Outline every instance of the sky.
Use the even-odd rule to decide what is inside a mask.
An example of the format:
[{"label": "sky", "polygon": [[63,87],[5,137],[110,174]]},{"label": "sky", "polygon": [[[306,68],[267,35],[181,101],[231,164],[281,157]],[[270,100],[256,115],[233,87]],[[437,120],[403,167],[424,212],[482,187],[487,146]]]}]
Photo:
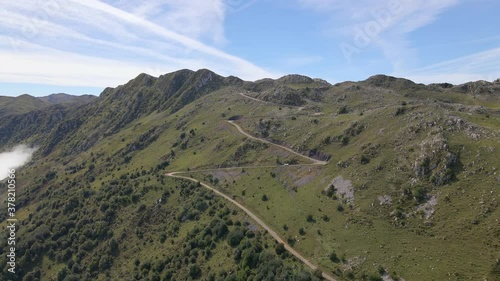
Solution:
[{"label": "sky", "polygon": [[103,0],[0,0],[0,95],[15,96],[26,93],[37,96],[59,93],[99,95],[104,88],[124,84],[142,72],[157,76],[184,68],[195,70],[205,68],[224,76],[233,75],[252,81],[263,78],[274,78],[293,73],[324,79],[332,83],[363,80],[375,74],[383,74],[407,78],[420,83],[448,82],[455,84],[478,80],[492,81],[500,77],[500,16],[500,0],[360,0],[356,1],[336,0]]}]

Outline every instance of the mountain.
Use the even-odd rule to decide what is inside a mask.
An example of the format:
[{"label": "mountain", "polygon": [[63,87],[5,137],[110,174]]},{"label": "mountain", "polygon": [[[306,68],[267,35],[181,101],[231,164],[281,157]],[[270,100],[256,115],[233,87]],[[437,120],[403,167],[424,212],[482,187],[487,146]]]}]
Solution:
[{"label": "mountain", "polygon": [[[0,118],[0,152],[21,143],[38,147],[31,161],[16,172],[16,217],[18,221],[16,248],[17,275],[8,274],[7,254],[2,247],[3,280],[318,280],[495,280],[500,278],[499,174],[497,170],[500,165],[500,82],[479,81],[456,85],[446,83],[425,85],[401,78],[379,75],[357,82],[349,81],[332,85],[322,80],[299,75],[288,75],[278,79],[264,79],[252,82],[202,69],[197,71],[181,70],[156,77],[143,74],[116,88],[107,88],[97,97],[74,103],[74,98],[60,95],[39,99],[27,96],[0,100],[2,105],[20,99],[24,105]],[[7,200],[6,188],[1,188],[0,197]],[[7,213],[1,212],[0,220],[6,223]]]},{"label": "mountain", "polygon": [[0,117],[12,114],[21,114],[25,113],[47,106],[46,102],[29,95],[25,94],[17,97],[12,97],[0,96]]},{"label": "mountain", "polygon": [[39,99],[47,103],[52,104],[80,104],[78,105],[84,104],[90,102],[97,97],[90,95],[85,95],[75,96],[62,93],[57,93],[59,94],[52,94],[48,96],[43,97],[39,97]]},{"label": "mountain", "polygon": [[58,105],[77,106],[85,104],[90,102],[97,97],[89,95],[75,96],[64,94],[54,94],[44,97],[34,97],[27,94],[24,94],[17,97],[0,96],[0,118],[9,115],[18,115],[30,112],[41,108],[48,107],[52,105]]}]

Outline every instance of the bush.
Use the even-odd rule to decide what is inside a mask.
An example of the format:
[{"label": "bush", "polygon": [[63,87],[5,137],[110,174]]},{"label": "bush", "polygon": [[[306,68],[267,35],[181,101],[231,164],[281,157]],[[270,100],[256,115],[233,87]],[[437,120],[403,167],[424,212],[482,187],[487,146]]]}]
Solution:
[{"label": "bush", "polygon": [[347,145],[349,142],[349,137],[347,136],[342,136],[341,142],[343,146],[344,144],[344,146]]},{"label": "bush", "polygon": [[299,231],[300,236],[301,235],[305,235],[306,233],[304,229],[305,228],[300,228]]},{"label": "bush", "polygon": [[238,228],[233,231],[231,231],[228,235],[227,241],[230,246],[235,247],[239,245],[244,236],[243,231],[240,229]]},{"label": "bush", "polygon": [[493,277],[500,277],[500,260],[497,259],[496,263],[493,266],[491,270],[491,275],[492,273]]},{"label": "bush", "polygon": [[263,200],[261,201],[265,201],[264,202],[269,200],[268,196],[265,194],[264,194],[261,199]]},{"label": "bush", "polygon": [[337,211],[342,212],[344,211],[344,208],[340,203],[337,207]]},{"label": "bush", "polygon": [[367,156],[363,155],[362,154],[360,161],[360,163],[364,165],[369,163],[370,161],[370,160]]},{"label": "bush", "polygon": [[329,257],[332,262],[336,263],[340,262],[340,260],[335,252],[331,252],[329,256]]},{"label": "bush", "polygon": [[346,114],[348,113],[348,109],[347,106],[343,105],[345,106],[340,107],[338,111],[338,114]]},{"label": "bush", "polygon": [[406,112],[406,108],[404,107],[399,107],[396,111],[394,115],[397,116],[402,115]]},{"label": "bush", "polygon": [[319,269],[315,269],[313,274],[315,277],[320,279],[320,280],[324,278],[322,276],[323,272]]},{"label": "bush", "polygon": [[194,279],[198,279],[201,275],[201,270],[199,266],[195,264],[192,264],[189,268],[189,275]]},{"label": "bush", "polygon": [[312,215],[310,213],[306,218],[307,222],[311,222],[311,223],[315,222],[315,221]]},{"label": "bush", "polygon": [[278,243],[280,244],[277,244],[275,249],[276,253],[276,254],[281,256],[284,252],[285,253],[286,250],[283,243]]}]

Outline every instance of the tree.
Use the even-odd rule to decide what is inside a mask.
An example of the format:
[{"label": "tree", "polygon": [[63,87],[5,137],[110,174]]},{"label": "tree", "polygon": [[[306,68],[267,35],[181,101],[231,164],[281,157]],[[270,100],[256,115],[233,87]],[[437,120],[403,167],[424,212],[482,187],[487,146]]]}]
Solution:
[{"label": "tree", "polygon": [[241,229],[239,228],[238,228],[233,231],[231,231],[228,235],[227,241],[230,246],[234,247],[238,246],[242,239],[243,239],[244,235]]},{"label": "tree", "polygon": [[278,243],[280,244],[277,244],[275,249],[276,253],[276,254],[281,256],[284,252],[285,253],[286,250],[283,243]]},{"label": "tree", "polygon": [[309,222],[313,223],[315,221],[312,215],[310,214],[308,214],[306,218],[307,222]]},{"label": "tree", "polygon": [[317,279],[318,277],[321,281],[323,278],[323,272],[318,268],[316,270],[315,269],[313,274]]},{"label": "tree", "polygon": [[192,264],[189,268],[189,275],[194,279],[198,279],[201,275],[201,268],[196,264]]},{"label": "tree", "polygon": [[304,229],[305,228],[299,228],[299,234],[301,235],[305,235],[306,233]]},{"label": "tree", "polygon": [[332,262],[336,263],[340,262],[340,260],[335,252],[331,252],[329,256],[329,257]]}]

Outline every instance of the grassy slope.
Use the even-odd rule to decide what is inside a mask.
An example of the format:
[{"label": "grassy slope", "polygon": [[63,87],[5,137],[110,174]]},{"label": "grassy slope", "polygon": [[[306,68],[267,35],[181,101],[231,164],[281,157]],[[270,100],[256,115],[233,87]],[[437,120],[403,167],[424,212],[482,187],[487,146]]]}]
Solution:
[{"label": "grassy slope", "polygon": [[[306,229],[306,236],[295,246],[302,252],[317,259],[320,264],[333,270],[337,267],[345,270],[345,266],[334,265],[325,257],[333,250],[349,259],[359,257],[365,261],[360,265],[360,271],[375,271],[379,265],[410,280],[453,280],[459,276],[488,276],[497,254],[498,243],[473,239],[477,234],[498,237],[498,227],[493,218],[498,215],[497,202],[499,198],[495,189],[496,179],[491,175],[495,172],[476,173],[472,179],[465,179],[462,172],[453,183],[432,190],[429,194],[439,194],[439,198],[450,198],[438,202],[431,226],[426,226],[421,216],[410,217],[405,227],[395,227],[391,222],[394,218],[389,215],[395,206],[381,206],[376,199],[379,195],[391,194],[396,199],[406,181],[400,177],[411,177],[410,159],[400,159],[401,164],[393,160],[401,157],[390,144],[400,141],[394,135],[407,138],[405,130],[413,125],[405,126],[411,117],[403,116],[393,117],[398,105],[389,107],[359,115],[343,116],[329,116],[319,117],[318,129],[310,131],[320,132],[304,141],[302,128],[312,125],[309,116],[299,117],[295,120],[274,118],[281,122],[280,130],[287,132],[288,136],[277,133],[272,138],[289,143],[291,147],[300,147],[305,144],[318,144],[325,134],[335,135],[341,131],[338,127],[347,126],[343,119],[351,121],[357,120],[367,126],[366,130],[344,147],[336,143],[322,149],[333,155],[330,165],[322,170],[310,183],[299,187],[297,193],[290,192],[290,182],[284,184],[291,174],[285,169],[247,170],[243,173],[218,175],[224,180],[219,184],[225,192],[238,196],[243,203],[254,210],[277,229],[283,229],[284,224],[288,224],[288,231],[282,230],[282,236],[296,237],[299,227]],[[322,196],[321,192],[328,182],[339,174],[353,181],[356,197],[353,209],[348,208],[342,213],[337,211],[338,202]],[[375,143],[384,144],[378,156],[367,165],[355,164],[346,169],[335,166],[336,161],[350,159],[357,160],[362,144]],[[473,151],[480,147],[492,147],[495,151],[499,148],[498,141],[491,140],[471,141],[462,132],[449,135],[450,146],[466,145],[462,151]],[[421,105],[416,104],[413,115],[426,115],[438,118],[442,116],[426,104]],[[482,214],[478,206],[470,208],[470,198],[485,198],[489,192],[487,214]],[[419,142],[426,138],[426,134],[420,133],[409,137],[415,139],[397,148],[402,152],[407,149],[416,149]],[[493,169],[499,166],[495,154],[482,157],[483,165]],[[252,119],[244,119],[241,123],[252,132]],[[305,218],[311,213],[317,223],[308,223]],[[383,172],[374,172],[376,165],[384,166]],[[321,217],[325,214],[331,219],[327,222],[322,222]],[[478,225],[471,222],[478,216],[482,218]],[[271,173],[280,175],[285,179],[271,178]],[[265,193],[270,200],[264,203],[261,197]],[[462,152],[461,159],[472,159],[467,156]],[[478,252],[485,253],[480,257],[473,254]],[[411,206],[403,206],[409,210],[417,208]],[[406,167],[404,174],[397,171]],[[463,190],[462,194],[456,192],[457,188]],[[292,171],[292,175],[300,172]],[[361,190],[363,184],[367,186]]]},{"label": "grassy slope", "polygon": [[[414,94],[398,94],[384,90],[365,88],[350,92],[348,85],[335,87],[325,95],[325,102],[302,110],[255,102],[237,95],[238,89],[228,88],[212,93],[194,102],[172,115],[165,112],[155,113],[132,122],[116,134],[104,139],[90,150],[65,163],[57,162],[57,151],[44,162],[38,161],[22,170],[20,190],[27,193],[40,176],[49,171],[58,171],[60,186],[64,186],[63,180],[84,179],[89,163],[94,159],[96,179],[89,186],[99,191],[123,173],[150,169],[165,160],[170,161],[169,171],[215,168],[225,165],[273,165],[277,156],[285,160],[294,158],[274,147],[260,148],[259,153],[249,151],[236,161],[233,156],[245,139],[225,120],[230,116],[242,114],[245,118],[237,122],[246,130],[257,136],[256,123],[261,119],[270,120],[281,125],[268,138],[280,141],[297,150],[305,151],[316,148],[332,157],[326,167],[285,167],[248,169],[232,172],[192,173],[192,176],[207,180],[209,175],[220,178],[218,186],[226,193],[234,195],[285,237],[295,241],[295,247],[323,268],[347,277],[351,266],[358,279],[365,273],[375,273],[381,264],[390,274],[402,276],[407,280],[455,280],[489,276],[492,267],[498,256],[498,223],[494,218],[498,217],[498,184],[494,168],[498,168],[498,136],[473,140],[462,131],[445,133],[450,146],[460,152],[463,169],[451,184],[435,187],[425,181],[430,194],[439,194],[434,216],[427,225],[420,214],[409,215],[404,226],[394,221],[393,211],[399,207],[409,213],[416,210],[416,203],[401,199],[403,190],[413,176],[412,165],[421,141],[425,140],[432,128],[422,128],[413,133],[419,125],[426,121],[436,120],[442,124],[448,115],[455,115],[488,130],[498,130],[498,114],[493,113],[488,117],[456,111],[441,112],[433,102]],[[331,180],[340,175],[352,181],[356,193],[352,208],[341,199],[334,200],[321,193]],[[111,274],[124,274],[124,268],[130,268],[130,255],[139,251],[152,259],[162,252],[176,249],[155,243],[136,249],[127,249],[122,257],[117,259]],[[166,126],[157,139],[144,149],[126,154],[133,158],[125,165],[123,150],[155,126]],[[359,135],[351,136],[346,146],[335,140],[328,144],[322,143],[326,137],[342,135],[355,121],[365,127]],[[133,205],[119,214],[114,230],[117,234],[127,228],[125,221],[129,223],[138,205]],[[359,163],[359,158],[367,144],[380,144],[376,154],[366,166]],[[19,218],[25,218],[35,212],[40,198],[18,212]],[[42,266],[47,275],[56,273],[61,265],[47,260]],[[158,196],[157,192],[148,192],[140,201],[150,206]],[[381,195],[392,195],[392,205],[380,205],[376,197]],[[332,263],[327,256],[334,250],[346,263]],[[399,117],[393,115],[405,100],[407,112]],[[70,166],[82,165],[86,168],[71,174],[64,169]],[[344,169],[335,164],[340,161],[349,161],[351,165]],[[338,110],[346,104],[349,113],[338,115]],[[188,231],[194,226],[187,224],[182,226],[180,233]],[[470,102],[459,95],[452,95],[458,101]],[[307,222],[305,217],[311,214],[316,222]],[[137,244],[137,239],[126,240],[127,245]],[[215,256],[222,259],[226,250],[221,251]],[[498,108],[498,102],[490,103],[490,108]],[[262,194],[267,194],[269,201],[262,201]],[[345,206],[343,213],[337,210],[339,205]],[[299,235],[299,228],[305,229],[305,235]],[[188,139],[185,150],[179,147]],[[211,261],[207,266],[219,267]],[[322,220],[325,214],[329,221]]]}]

